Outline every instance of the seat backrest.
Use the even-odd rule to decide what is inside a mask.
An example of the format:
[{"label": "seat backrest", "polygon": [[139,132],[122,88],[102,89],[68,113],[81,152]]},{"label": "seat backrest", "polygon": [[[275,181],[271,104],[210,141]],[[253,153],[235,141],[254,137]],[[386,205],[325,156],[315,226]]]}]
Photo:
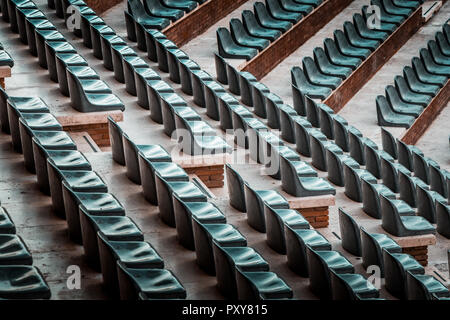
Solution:
[{"label": "seat backrest", "polygon": [[123,132],[119,125],[115,122],[111,116],[108,116],[107,121],[108,119],[108,125],[110,138],[110,142],[112,149],[112,154],[114,161],[115,161],[120,164],[124,165],[125,164],[124,160],[123,147],[123,142],[122,138]]},{"label": "seat backrest", "polygon": [[242,178],[237,171],[232,168],[230,164],[227,163],[225,166],[227,180],[227,184],[230,200],[230,204],[235,208],[242,212],[246,212],[245,194],[244,189],[244,182]]},{"label": "seat backrest", "polygon": [[308,121],[315,127],[320,127],[319,108],[314,100],[309,97],[310,96],[305,95],[305,107]]},{"label": "seat backrest", "polygon": [[[391,133],[386,129],[382,127],[381,128],[381,132],[382,146],[383,150],[387,152],[389,154],[395,159],[398,157],[397,146],[395,142],[395,139]],[[378,96],[377,98],[377,102],[378,104]],[[379,96],[379,97],[383,97],[384,96]]]},{"label": "seat backrest", "polygon": [[235,45],[235,44],[230,33],[228,29],[222,27],[217,29],[217,37],[218,45],[225,51],[229,48]]},{"label": "seat backrest", "polygon": [[70,69],[66,69],[66,71],[68,78],[68,84],[70,96],[72,103],[72,105],[78,108],[82,109],[83,105],[88,103],[88,101],[85,93],[78,78],[77,77]]},{"label": "seat backrest", "polygon": [[354,219],[346,212],[345,212],[343,208],[339,208],[339,220],[340,230],[342,241],[342,247],[347,251],[356,256],[361,256],[361,243],[360,230],[358,225]]},{"label": "seat backrest", "polygon": [[402,224],[400,220],[400,217],[396,209],[391,200],[386,197],[382,194],[380,194],[380,199],[382,218],[382,225],[383,229],[390,233],[394,235],[398,235]]}]

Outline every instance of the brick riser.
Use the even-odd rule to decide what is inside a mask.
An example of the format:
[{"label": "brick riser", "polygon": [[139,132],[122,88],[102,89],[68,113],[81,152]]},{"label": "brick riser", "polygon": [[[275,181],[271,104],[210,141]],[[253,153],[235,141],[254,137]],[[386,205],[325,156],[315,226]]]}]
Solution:
[{"label": "brick riser", "polygon": [[77,125],[69,126],[65,126],[63,129],[68,132],[87,132],[99,147],[105,147],[110,146],[110,142],[108,124],[106,123],[97,123],[95,124]]},{"label": "brick riser", "polygon": [[412,256],[424,267],[428,265],[428,247],[426,246],[417,246],[419,247],[414,247],[402,248],[403,253],[409,254]]},{"label": "brick riser", "polygon": [[327,207],[321,207],[319,208],[298,209],[297,211],[299,211],[302,216],[308,221],[313,228],[325,228],[329,226],[329,208]]},{"label": "brick riser", "polygon": [[90,7],[95,11],[97,15],[99,15],[109,9],[118,4],[122,2],[122,0],[85,0],[85,1],[89,7]]},{"label": "brick riser", "polygon": [[209,188],[219,188],[224,186],[224,168],[223,164],[218,166],[203,167],[195,168],[185,168],[185,171],[189,174],[193,174],[197,175],[202,182]]}]

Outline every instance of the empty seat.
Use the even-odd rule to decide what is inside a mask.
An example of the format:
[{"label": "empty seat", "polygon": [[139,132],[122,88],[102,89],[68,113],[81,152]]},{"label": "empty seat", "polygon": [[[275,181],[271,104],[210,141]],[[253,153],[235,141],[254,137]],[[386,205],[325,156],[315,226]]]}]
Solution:
[{"label": "empty seat", "polygon": [[433,295],[434,295],[440,298],[443,297],[450,297],[450,293],[446,286],[444,285],[433,276],[427,275],[417,274],[407,271],[406,274],[406,298],[409,300],[433,300]]},{"label": "empty seat", "polygon": [[416,186],[417,206],[417,214],[425,218],[431,223],[436,223],[436,208],[435,203],[438,202],[445,203],[447,200],[438,193],[434,191],[428,190],[428,188],[424,188],[419,185]]},{"label": "empty seat", "polygon": [[363,228],[361,228],[361,237],[362,259],[363,267],[366,269],[372,266],[378,266],[380,269],[380,276],[384,278],[384,266],[383,251],[385,250],[391,253],[402,253],[402,248],[392,239],[388,236],[384,234],[374,233],[370,233]]},{"label": "empty seat", "polygon": [[153,16],[169,19],[173,22],[177,20],[182,17],[184,13],[182,10],[174,8],[167,7],[162,4],[159,0],[145,0],[143,1],[145,9],[147,13]]},{"label": "empty seat", "polygon": [[314,85],[327,87],[333,90],[339,86],[342,81],[342,79],[338,77],[325,75],[321,73],[318,69],[316,64],[311,57],[305,57],[302,61],[303,70],[308,80]]},{"label": "empty seat", "polygon": [[[362,165],[366,165],[366,168],[370,173],[369,168],[373,171],[377,171],[377,166],[379,158],[380,157],[376,157],[372,162],[372,166],[368,168],[368,164],[366,162],[366,156],[365,147],[368,146],[374,150],[378,150],[378,145],[370,139],[362,136],[362,133],[358,129],[350,127],[347,134],[348,136],[348,143],[350,152],[350,156],[352,156],[358,163]],[[385,158],[391,158],[388,154],[381,151],[379,153],[383,154]],[[377,151],[373,151],[377,153]]]},{"label": "empty seat", "polygon": [[330,273],[331,277],[332,299],[335,300],[352,300],[373,299],[379,297],[379,293],[378,289],[374,287],[375,286],[360,274],[339,274],[331,270]]},{"label": "empty seat", "polygon": [[25,243],[23,242],[22,238],[16,235],[8,234],[0,234],[0,266],[7,265],[33,265],[33,260],[31,254]]},{"label": "empty seat", "polygon": [[[381,177],[383,181],[383,184],[394,192],[399,192],[400,188],[399,178],[399,174],[401,173],[408,176],[411,176],[411,172],[400,163],[392,162],[381,157]],[[405,186],[400,186],[403,187]]]},{"label": "empty seat", "polygon": [[117,265],[117,269],[121,300],[137,300],[139,295],[140,294],[144,294],[147,299],[186,299],[186,290],[177,278],[171,271],[164,269],[145,268],[143,269],[128,268],[124,264],[119,262]]},{"label": "empty seat", "polygon": [[316,137],[315,133],[311,131],[310,138],[310,144],[312,161],[312,165],[319,170],[324,171],[328,170],[326,154],[327,150],[331,150],[338,155],[343,155],[342,149],[333,142],[327,140],[325,141],[320,138],[324,135],[320,132],[319,137]]},{"label": "empty seat", "polygon": [[276,191],[272,190],[256,190],[252,188],[249,184],[245,183],[244,189],[245,193],[245,200],[247,207],[247,221],[250,226],[254,229],[265,234],[266,230],[266,226],[264,208],[269,207],[276,209],[289,209],[289,204],[285,198]]},{"label": "empty seat", "polygon": [[425,94],[429,95],[433,97],[439,92],[440,88],[438,85],[428,84],[420,81],[417,76],[413,69],[409,66],[408,66],[403,69],[403,76],[407,83],[409,87],[413,92]]},{"label": "empty seat", "polygon": [[362,255],[361,250],[361,241],[360,230],[358,225],[354,219],[346,212],[341,208],[339,208],[339,220],[340,232],[342,240],[342,247],[348,252],[358,257]]},{"label": "empty seat", "polygon": [[407,290],[407,273],[410,272],[410,273],[423,275],[425,272],[423,266],[418,263],[412,256],[408,254],[398,253],[391,253],[386,250],[383,250],[383,255],[385,275],[385,287],[389,293],[398,298],[402,299],[406,298]]},{"label": "empty seat", "polygon": [[0,266],[0,299],[7,299],[21,300],[28,299],[50,299],[51,295],[50,289],[40,271],[36,267],[30,266]]},{"label": "empty seat", "polygon": [[405,172],[398,170],[398,191],[400,194],[400,199],[406,202],[412,207],[417,207],[417,194],[416,190],[419,185],[424,189],[429,189],[429,186],[424,183],[420,178],[416,177],[410,176],[409,172]]},{"label": "empty seat", "polygon": [[217,35],[218,48],[219,54],[225,58],[244,59],[249,60],[257,55],[258,51],[256,49],[242,46],[235,43],[231,36],[230,32],[225,28],[218,28],[216,33]]},{"label": "empty seat", "polygon": [[382,184],[371,183],[364,179],[362,179],[361,182],[362,190],[363,208],[364,212],[372,217],[377,219],[381,219],[382,215],[381,210],[381,205],[380,196],[383,195],[390,199],[396,199],[396,195],[389,188]]},{"label": "empty seat", "polygon": [[291,78],[293,89],[298,89],[302,93],[311,97],[315,99],[319,99],[324,100],[331,94],[332,90],[331,88],[323,86],[319,86],[310,82],[301,68],[297,67],[293,67],[291,70]]},{"label": "empty seat", "polygon": [[108,214],[89,214],[82,207],[80,210],[80,222],[82,233],[84,251],[84,255],[87,261],[92,268],[100,272],[100,259],[98,242],[97,238],[97,234],[100,234],[104,239],[114,241],[142,241],[144,240],[142,232],[131,218],[124,216],[108,216]]},{"label": "empty seat", "polygon": [[252,248],[246,247],[224,247],[213,241],[213,247],[217,285],[221,293],[228,298],[237,298],[237,287],[236,270],[241,270],[245,272],[256,272],[269,271],[269,265],[259,253]]},{"label": "empty seat", "polygon": [[339,274],[354,273],[354,267],[343,255],[336,251],[320,250],[317,251],[308,246],[307,247],[308,265],[310,285],[312,292],[322,299],[330,299],[332,294],[331,281],[331,270]]},{"label": "empty seat", "polygon": [[430,170],[430,189],[437,192],[438,193],[442,196],[446,198],[448,197],[447,182],[447,181],[450,177],[450,173],[446,170],[442,169],[440,169],[438,164],[436,163],[431,163],[429,168]]},{"label": "empty seat", "polygon": [[249,10],[242,10],[242,21],[245,27],[249,34],[255,37],[262,38],[272,41],[274,41],[281,36],[282,32],[279,30],[268,28],[260,24],[256,18],[254,13]]},{"label": "empty seat", "polygon": [[293,296],[293,290],[276,274],[272,272],[258,272],[254,271],[246,272],[236,268],[236,275],[238,298],[240,300],[253,300],[276,299],[291,299]]},{"label": "empty seat", "polygon": [[412,152],[413,162],[413,167],[414,175],[418,178],[422,180],[424,182],[428,184],[430,183],[430,177],[429,179],[431,169],[431,165],[433,165],[438,171],[439,169],[439,165],[433,160],[427,157],[423,156],[419,154],[413,150]]},{"label": "empty seat", "polygon": [[160,76],[152,69],[147,67],[142,68],[136,68],[135,71],[136,92],[138,99],[138,104],[143,108],[149,110],[149,98],[147,90],[148,81],[157,80],[161,80]]},{"label": "empty seat", "polygon": [[235,42],[240,45],[246,47],[254,48],[260,51],[267,47],[270,43],[268,40],[260,38],[255,37],[247,33],[242,22],[238,19],[234,18],[230,20],[230,27],[231,35]]},{"label": "empty seat", "polygon": [[395,139],[391,133],[386,129],[385,128],[381,128],[381,132],[382,146],[383,150],[387,152],[389,154],[395,159],[399,158],[398,157],[397,146]]},{"label": "empty seat", "polygon": [[415,122],[415,117],[410,115],[402,114],[395,111],[393,109],[385,97],[380,95],[376,98],[377,117],[379,126],[394,127],[403,127],[408,128]]},{"label": "empty seat", "polygon": [[341,187],[345,186],[344,163],[352,168],[356,169],[360,169],[360,165],[351,157],[345,154],[340,154],[330,149],[326,149],[326,158],[328,170],[328,180],[334,184]]},{"label": "empty seat", "polygon": [[227,222],[225,217],[218,207],[211,203],[207,202],[184,202],[176,196],[173,197],[175,219],[177,232],[177,236],[179,243],[183,245],[186,249],[195,250],[192,222],[193,218],[197,219],[199,223],[206,224],[210,223],[215,224],[224,224]]},{"label": "empty seat", "polygon": [[290,209],[275,209],[270,206],[265,206],[266,229],[267,237],[267,242],[270,247],[277,252],[281,254],[286,254],[286,248],[285,227],[288,227],[294,230],[299,229],[309,229],[310,227],[308,222],[298,211]]},{"label": "empty seat", "polygon": [[394,160],[388,153],[382,150],[378,150],[373,147],[373,146],[369,144],[365,144],[364,148],[366,169],[371,173],[378,179],[381,179],[381,159],[384,159],[385,161],[389,161],[393,162]]},{"label": "empty seat", "polygon": [[205,195],[193,182],[179,181],[173,182],[164,180],[157,172],[155,175],[156,183],[157,199],[158,197],[159,214],[164,223],[172,227],[175,227],[175,221],[172,197],[175,195],[179,197],[182,201],[189,202],[206,202],[207,200]]},{"label": "empty seat", "polygon": [[188,182],[189,178],[188,174],[178,165],[172,162],[169,162],[170,158],[167,158],[163,161],[156,159],[147,157],[145,152],[139,152],[139,163],[141,182],[144,196],[147,201],[154,205],[158,205],[158,202],[156,190],[155,173],[159,174],[165,181],[183,181]]},{"label": "empty seat", "polygon": [[289,21],[277,19],[273,17],[266,6],[261,2],[255,2],[253,8],[254,12],[257,20],[260,25],[266,28],[278,30],[282,32],[286,31],[292,27],[292,23]]},{"label": "empty seat", "polygon": [[358,58],[362,60],[364,60],[370,55],[371,51],[370,49],[361,47],[357,47],[351,44],[342,30],[335,30],[333,34],[334,36],[334,40],[340,52],[345,55],[352,57]]},{"label": "empty seat", "polygon": [[6,209],[2,207],[0,207],[0,234],[15,234],[16,232],[16,228],[8,213]]},{"label": "empty seat", "polygon": [[120,241],[110,240],[102,233],[98,233],[98,240],[100,261],[103,278],[103,283],[108,290],[116,296],[120,295],[116,262],[122,263],[126,268],[143,269],[160,269],[164,268],[164,262],[156,250],[152,247],[150,243],[142,241]]},{"label": "empty seat", "polygon": [[308,277],[309,273],[308,268],[308,264],[307,247],[311,247],[314,250],[331,250],[331,245],[317,230],[301,229],[294,229],[289,226],[285,227],[286,244],[287,264],[292,271],[303,277]]},{"label": "empty seat", "polygon": [[398,158],[398,162],[408,169],[409,171],[413,171],[413,160],[412,153],[413,149],[417,154],[423,156],[423,152],[415,146],[409,145],[398,139],[397,140]]},{"label": "empty seat", "polygon": [[362,59],[357,57],[351,56],[341,53],[336,43],[330,38],[326,38],[324,41],[324,48],[326,53],[328,57],[332,63],[339,66],[348,67],[354,70],[362,63]]},{"label": "empty seat", "polygon": [[359,202],[363,202],[363,196],[361,182],[363,179],[370,183],[374,184],[378,182],[375,177],[369,172],[363,169],[355,169],[351,167],[347,164],[343,163],[344,170],[345,190],[345,195],[349,198],[355,201]]},{"label": "empty seat", "polygon": [[86,214],[93,215],[125,216],[125,212],[124,209],[120,203],[113,195],[108,193],[72,192],[72,201],[67,201],[66,192],[64,196],[66,217],[69,236],[71,240],[77,243],[82,243],[82,233],[80,223],[80,209]]},{"label": "empty seat", "polygon": [[108,116],[107,121],[108,119],[108,124],[110,141],[112,152],[112,157],[115,162],[123,166],[125,166],[125,160],[123,142],[122,134],[123,136],[123,131],[118,124],[111,116]]},{"label": "empty seat", "polygon": [[436,230],[427,220],[419,216],[414,216],[414,210],[401,200],[391,200],[382,195],[381,196],[382,224],[383,229],[395,236],[401,237],[428,234],[434,234]]},{"label": "empty seat", "polygon": [[230,201],[230,205],[241,212],[246,212],[246,204],[244,186],[244,182],[242,178],[236,170],[232,168],[230,164],[227,163],[225,166],[227,186]]},{"label": "empty seat", "polygon": [[197,265],[210,275],[215,275],[215,267],[213,249],[213,242],[222,247],[244,247],[248,244],[246,238],[233,226],[229,224],[203,224],[194,217],[192,218],[194,241],[197,260]]}]

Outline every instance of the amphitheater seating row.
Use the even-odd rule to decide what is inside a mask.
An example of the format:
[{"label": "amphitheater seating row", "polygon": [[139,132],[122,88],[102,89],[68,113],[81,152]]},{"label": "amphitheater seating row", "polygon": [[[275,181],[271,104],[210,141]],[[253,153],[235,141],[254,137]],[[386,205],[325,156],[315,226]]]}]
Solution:
[{"label": "amphitheater seating row", "polygon": [[8,5],[7,10],[2,12],[3,19],[10,22],[11,30],[20,34],[20,39],[24,44],[28,44],[31,54],[38,56],[40,66],[48,70],[51,80],[59,83],[60,90],[64,95],[70,96],[73,109],[82,112],[93,112],[111,110],[124,110],[124,106],[120,99],[113,93],[106,83],[102,81],[96,72],[88,66],[87,62],[65,38],[37,7],[34,2],[30,1],[24,3],[11,1],[7,1]]},{"label": "amphitheater seating row", "polygon": [[427,48],[420,49],[420,57],[416,57],[412,58],[412,67],[406,66],[403,70],[403,76],[395,76],[395,86],[390,85],[385,88],[385,96],[379,95],[376,99],[376,103],[378,123],[381,126],[409,128],[423,111],[446,84],[450,75],[450,42],[444,33],[449,34],[449,25],[445,24],[443,30],[436,33],[435,40],[428,41]]},{"label": "amphitheater seating row", "polygon": [[197,263],[202,270],[211,275],[216,275],[219,290],[223,295],[231,298],[248,299],[269,299],[292,298],[292,290],[274,273],[269,271],[269,265],[259,253],[253,249],[248,247],[246,238],[231,224],[227,224],[225,216],[218,207],[208,201],[207,197],[197,185],[189,180],[187,173],[179,166],[173,162],[169,154],[160,145],[136,145],[122,130],[119,125],[109,118],[109,127],[114,161],[126,166],[127,177],[135,183],[142,185],[144,197],[152,204],[158,206],[161,219],[165,224],[176,228],[179,242],[187,249],[196,251]]},{"label": "amphitheater seating row", "polygon": [[128,218],[118,199],[108,192],[108,188],[104,181],[92,168],[85,156],[77,150],[76,145],[54,117],[50,114],[41,98],[15,98],[24,108],[19,110],[8,100],[9,127],[13,138],[13,145],[15,150],[23,153],[26,168],[37,175],[37,184],[43,193],[51,196],[54,210],[57,215],[66,220],[70,239],[79,244],[83,245],[87,261],[94,270],[102,272],[105,285],[110,288],[114,295],[119,296],[123,299],[178,299],[186,297],[185,289],[171,272],[163,268],[164,264],[162,259],[149,243],[144,241],[143,233],[132,219]]},{"label": "amphitheater seating row", "polygon": [[39,269],[33,266],[33,258],[31,253],[23,239],[17,234],[15,225],[8,212],[5,208],[0,206],[0,299],[48,299],[52,296],[50,289]]},{"label": "amphitheater seating row", "polygon": [[314,58],[310,57],[305,57],[302,62],[302,68],[298,67],[293,67],[291,71],[292,79],[292,84],[305,94],[313,98],[325,100],[343,81],[351,75],[353,71],[379,47],[398,27],[414,10],[419,4],[419,2],[408,2],[412,8],[401,7],[397,6],[392,0],[372,0],[371,4],[381,8],[381,23],[370,28],[368,26],[368,22],[370,17],[367,6],[363,6],[362,10],[362,14],[354,14],[352,22],[346,21],[343,26],[343,30],[334,30],[334,39],[328,38],[324,40],[324,48],[316,47],[314,50]]},{"label": "amphitheater seating row", "polygon": [[[85,45],[93,49],[94,56],[103,60],[104,67],[114,72],[115,80],[125,84],[127,92],[138,97],[138,104],[145,109],[150,109],[151,118],[156,122],[164,125],[164,131],[170,138],[176,129],[183,130],[183,139],[182,150],[187,154],[193,155],[200,154],[211,154],[229,152],[231,147],[221,138],[215,135],[213,130],[192,108],[188,106],[185,100],[179,95],[141,58],[137,54],[131,47],[108,26],[101,20],[95,19],[86,23],[91,29],[90,38],[85,37],[86,33],[80,35],[86,40]],[[185,61],[187,57],[180,49],[172,50],[174,44],[163,37],[167,41],[156,45],[156,41],[162,34],[155,30],[145,30],[149,45],[154,49],[153,53],[159,57],[159,66],[162,70],[167,72],[170,66],[172,73],[180,79],[179,73],[181,61]],[[187,74],[186,87],[197,88],[194,84],[195,79],[191,79],[191,75]]]},{"label": "amphitheater seating row", "polygon": [[265,0],[265,3],[259,2],[254,3],[253,12],[245,9],[242,13],[242,21],[236,18],[230,19],[230,28],[218,28],[217,35],[218,50],[220,55],[225,58],[240,59],[244,59],[248,60],[255,56],[260,51],[269,46],[270,42],[274,41],[287,31],[305,16],[312,12],[314,8],[321,4],[324,0]]}]

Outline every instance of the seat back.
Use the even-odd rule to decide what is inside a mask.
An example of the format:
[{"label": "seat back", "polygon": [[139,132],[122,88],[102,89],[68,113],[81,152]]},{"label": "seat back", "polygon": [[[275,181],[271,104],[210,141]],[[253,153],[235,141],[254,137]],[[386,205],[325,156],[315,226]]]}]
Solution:
[{"label": "seat back", "polygon": [[225,168],[226,170],[227,184],[230,201],[231,206],[238,210],[242,212],[246,212],[246,207],[244,187],[244,182],[242,178],[237,171],[232,168],[230,164],[226,164]]},{"label": "seat back", "polygon": [[[382,127],[381,128],[381,132],[382,146],[383,150],[387,152],[389,154],[395,159],[398,157],[397,146],[395,142],[395,139],[391,133],[386,129]],[[378,96],[377,98],[377,102],[378,104]],[[384,96],[379,96],[379,97],[383,97]]]},{"label": "seat back", "polygon": [[442,170],[435,165],[434,164],[430,164],[429,168],[430,172],[430,189],[437,192],[444,197],[447,198],[448,193],[447,186],[446,176],[450,176],[450,175],[446,170]]},{"label": "seat back", "polygon": [[123,137],[123,132],[119,125],[115,122],[111,116],[108,116],[107,121],[108,119],[108,125],[110,140],[110,142],[112,150],[112,156],[114,161],[121,165],[125,165],[124,151],[123,146],[123,142],[122,135]]},{"label": "seat back", "polygon": [[353,218],[341,208],[339,208],[339,220],[340,230],[342,241],[342,247],[347,251],[352,254],[356,256],[361,256],[361,239],[359,226]]}]

